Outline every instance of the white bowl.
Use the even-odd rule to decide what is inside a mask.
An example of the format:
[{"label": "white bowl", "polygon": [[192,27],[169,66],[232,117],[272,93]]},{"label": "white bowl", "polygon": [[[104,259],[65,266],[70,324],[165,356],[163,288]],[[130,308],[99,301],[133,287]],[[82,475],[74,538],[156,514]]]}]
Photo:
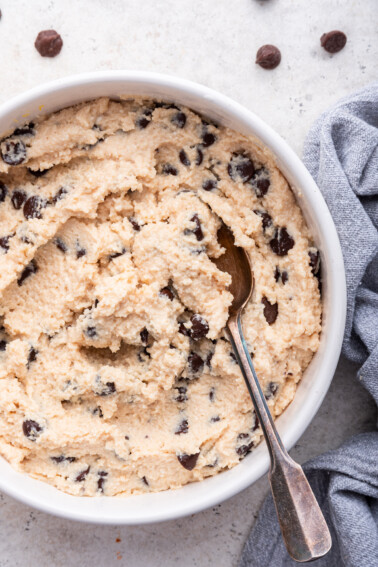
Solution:
[{"label": "white bowl", "polygon": [[[332,218],[320,192],[304,165],[283,139],[258,117],[230,99],[206,87],[179,78],[146,72],[124,71],[109,71],[71,76],[35,88],[14,98],[0,107],[0,133],[5,133],[38,115],[49,113],[84,100],[105,96],[116,98],[122,95],[146,95],[184,104],[220,123],[248,135],[255,135],[276,155],[278,165],[291,185],[321,252],[323,283],[323,328],[320,347],[299,384],[295,398],[276,423],[285,445],[289,450],[305,431],[318,410],[331,382],[339,357],[344,329],[346,308],[346,291],[344,267],[340,245]],[[89,522],[109,524],[142,524],[178,518],[213,506],[243,490],[267,472],[270,463],[266,443],[262,443],[237,466],[232,469],[200,482],[189,484],[178,490],[121,498],[104,497],[82,498],[66,494],[47,484],[15,471],[4,459],[0,458],[0,490],[27,504],[43,511],[67,518]]]}]

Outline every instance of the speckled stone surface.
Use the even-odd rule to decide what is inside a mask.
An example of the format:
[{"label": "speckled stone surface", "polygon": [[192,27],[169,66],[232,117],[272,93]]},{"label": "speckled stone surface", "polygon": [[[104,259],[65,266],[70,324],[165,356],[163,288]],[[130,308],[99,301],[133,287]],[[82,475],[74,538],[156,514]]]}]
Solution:
[{"label": "speckled stone surface", "polygon": [[[115,69],[141,69],[168,73],[201,82],[230,96],[258,114],[269,123],[300,153],[305,135],[315,117],[337,99],[376,78],[378,74],[377,32],[378,5],[377,0],[364,0],[362,9],[359,0],[318,0],[312,3],[287,0],[116,0],[105,2],[101,0],[3,0],[0,4],[2,15],[0,23],[0,102],[41,82],[84,71]],[[245,491],[217,507],[185,519],[142,527],[104,527],[73,523],[40,513],[0,494],[0,567],[90,567],[95,566],[164,567],[236,567],[242,547],[268,488],[267,479],[263,478]],[[371,429],[376,418],[373,405],[355,379],[355,367],[342,360],[328,394],[317,416],[291,453],[301,462],[339,444],[352,434]],[[62,36],[64,43],[61,54],[55,59],[42,59],[34,47],[34,40],[40,30],[55,28]],[[276,44],[282,50],[282,63],[275,71],[266,71],[253,64],[257,48],[266,43]],[[339,28],[349,36],[346,48],[332,57],[321,49],[319,40],[321,33]]]}]

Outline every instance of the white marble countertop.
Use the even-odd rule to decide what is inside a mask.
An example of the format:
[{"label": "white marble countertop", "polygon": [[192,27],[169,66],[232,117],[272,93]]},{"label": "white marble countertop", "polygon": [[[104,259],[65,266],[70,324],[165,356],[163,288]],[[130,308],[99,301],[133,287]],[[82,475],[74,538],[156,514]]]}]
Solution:
[{"label": "white marble countertop", "polygon": [[[314,119],[334,101],[378,77],[378,3],[374,0],[319,0],[312,2],[289,0],[173,0],[3,0],[0,5],[2,16],[0,23],[0,103],[37,84],[70,74],[93,70],[138,69],[168,73],[201,82],[228,95],[258,114],[279,132],[297,152],[301,153],[304,137]],[[268,487],[267,480],[263,478],[247,490],[213,509],[181,520],[143,527],[107,527],[79,524],[52,517],[36,511],[0,494],[0,567],[90,567],[95,566],[164,567],[227,567],[236,566],[244,542]],[[376,415],[368,396],[355,379],[353,366],[342,360],[325,401],[313,422],[292,451],[293,456],[301,462],[327,449],[336,447],[350,435],[372,428]],[[39,31],[52,28],[60,32],[64,42],[61,54],[54,59],[41,58],[34,48],[34,40]],[[275,71],[265,71],[254,64],[256,49],[266,43],[273,43],[282,50],[282,63]],[[339,28],[347,34],[348,42],[344,50],[331,57],[320,48],[319,40],[321,33]]]}]

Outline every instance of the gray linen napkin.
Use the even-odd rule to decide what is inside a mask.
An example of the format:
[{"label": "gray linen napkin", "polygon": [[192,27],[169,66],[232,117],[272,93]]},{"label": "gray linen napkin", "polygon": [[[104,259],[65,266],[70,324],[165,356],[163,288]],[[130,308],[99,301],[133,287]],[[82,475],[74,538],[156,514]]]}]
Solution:
[{"label": "gray linen napkin", "polygon": [[[348,301],[346,327],[342,351],[347,358],[362,364],[357,376],[378,405],[378,81],[339,102],[323,114],[314,124],[305,143],[304,162],[320,188],[331,212],[339,234],[346,268]],[[312,563],[321,567],[378,567],[378,431],[355,436],[338,449],[328,452],[308,462],[304,467],[308,478],[321,506],[332,534],[333,546],[328,555]],[[244,548],[239,567],[293,567],[298,564],[289,557],[282,541],[272,499],[269,494],[262,507],[257,521]]]}]

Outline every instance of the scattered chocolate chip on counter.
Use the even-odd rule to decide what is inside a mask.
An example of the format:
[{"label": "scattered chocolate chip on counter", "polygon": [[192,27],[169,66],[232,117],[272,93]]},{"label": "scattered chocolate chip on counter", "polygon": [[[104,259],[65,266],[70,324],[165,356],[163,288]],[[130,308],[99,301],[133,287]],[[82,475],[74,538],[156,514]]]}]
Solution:
[{"label": "scattered chocolate chip on counter", "polygon": [[275,46],[270,44],[266,44],[259,48],[256,55],[256,59],[255,63],[261,67],[267,70],[272,70],[276,68],[280,64],[281,60],[281,53],[279,49]]},{"label": "scattered chocolate chip on counter", "polygon": [[347,41],[347,37],[344,32],[338,30],[334,30],[323,34],[320,39],[321,46],[329,53],[333,54],[338,52],[342,50],[345,46]]},{"label": "scattered chocolate chip on counter", "polygon": [[49,57],[51,58],[57,56],[60,52],[63,45],[63,41],[60,35],[54,30],[45,30],[40,32],[39,33],[35,41],[35,47],[42,57]]}]

